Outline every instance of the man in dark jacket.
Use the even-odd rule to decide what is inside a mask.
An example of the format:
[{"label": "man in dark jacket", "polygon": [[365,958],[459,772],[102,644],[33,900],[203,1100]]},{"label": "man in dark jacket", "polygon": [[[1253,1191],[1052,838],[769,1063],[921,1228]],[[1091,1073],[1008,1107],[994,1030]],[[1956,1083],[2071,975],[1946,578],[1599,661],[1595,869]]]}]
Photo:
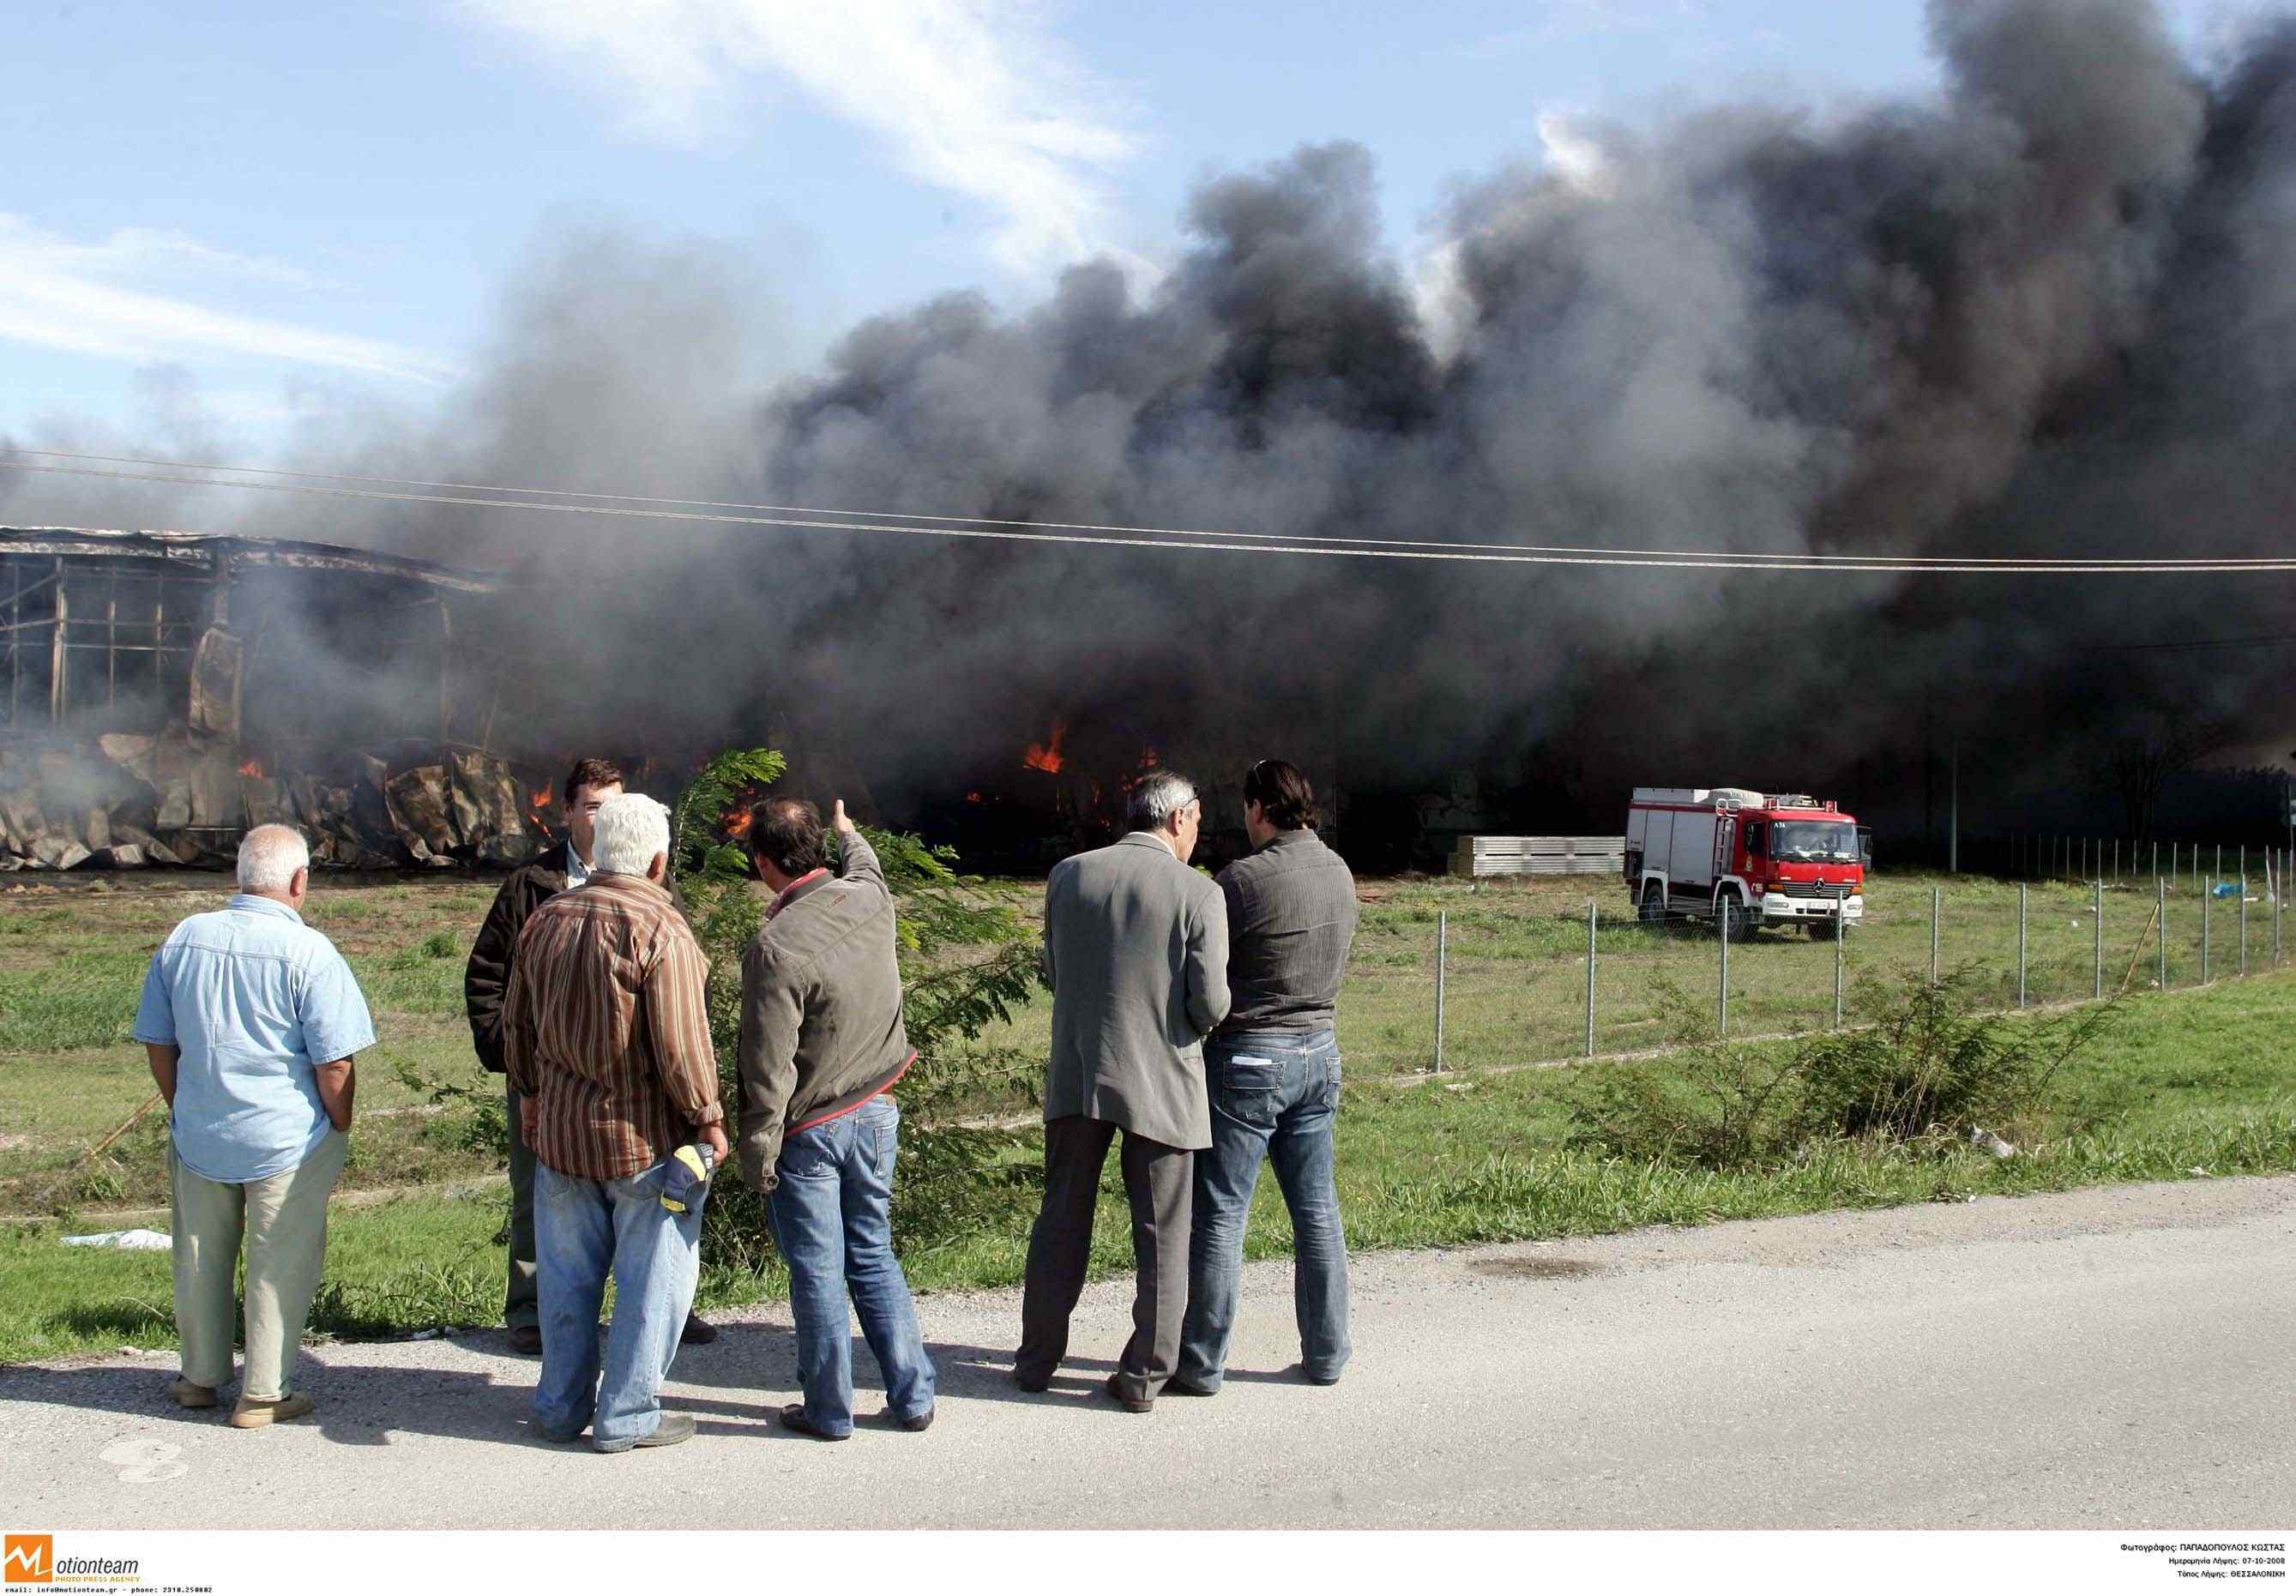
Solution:
[{"label": "man in dark jacket", "polygon": [[775,896],[743,959],[738,1149],[745,1180],[767,1195],[771,1230],[789,1271],[802,1403],[783,1408],[785,1427],[825,1441],[846,1439],[854,1426],[848,1290],[885,1383],[889,1414],[906,1430],[924,1430],[932,1421],[937,1374],[922,1342],[910,1291],[891,1245],[890,1203],[898,1145],[898,1111],[890,1091],[915,1060],[903,1027],[893,901],[876,855],[836,803],[832,821],[840,837],[840,872],[829,872],[822,820],[812,803],[780,797],[755,808],[747,838],[758,877]]},{"label": "man in dark jacket", "polygon": [[[473,944],[465,975],[466,1011],[479,1060],[487,1071],[504,1075],[503,1013],[520,935],[533,910],[561,892],[586,884],[590,879],[595,815],[603,803],[624,792],[625,774],[611,759],[586,757],[574,763],[561,789],[567,837],[504,880]],[[541,1353],[534,1213],[536,1156],[521,1130],[521,1093],[512,1084],[507,1086],[512,1218],[504,1319],[513,1349],[530,1355]],[[716,1339],[715,1327],[690,1314],[680,1339],[691,1345]],[[668,884],[673,901],[683,913],[673,876]]]},{"label": "man in dark jacket", "polygon": [[1294,1237],[1294,1298],[1304,1376],[1319,1386],[1336,1383],[1350,1353],[1347,1254],[1334,1176],[1333,1134],[1341,1083],[1341,1057],[1334,1034],[1336,1004],[1359,913],[1355,885],[1348,865],[1314,831],[1314,793],[1305,773],[1282,760],[1264,760],[1248,772],[1243,789],[1251,853],[1219,874],[1229,937],[1227,975],[1233,1005],[1203,1052],[1211,1111],[1210,1148],[1196,1155],[1193,1175],[1189,1299],[1176,1373],[1164,1389],[1186,1395],[1212,1395],[1222,1383],[1235,1314],[1246,1227],[1263,1158],[1272,1161],[1290,1215]]}]

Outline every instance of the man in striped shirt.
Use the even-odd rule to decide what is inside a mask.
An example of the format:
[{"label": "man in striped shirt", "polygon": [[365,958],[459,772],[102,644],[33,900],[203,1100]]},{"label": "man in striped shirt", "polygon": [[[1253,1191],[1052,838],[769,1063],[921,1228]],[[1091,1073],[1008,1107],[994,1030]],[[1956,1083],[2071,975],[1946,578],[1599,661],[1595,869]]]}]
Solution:
[{"label": "man in striped shirt", "polygon": [[[727,1150],[705,1003],[706,960],[667,890],[669,838],[667,810],[652,798],[631,793],[610,798],[597,812],[590,880],[537,907],[521,934],[503,1011],[505,1068],[521,1099],[522,1133],[537,1155],[536,1225],[543,1366],[534,1404],[538,1425],[552,1440],[574,1441],[586,1427],[598,1452],[674,1445],[694,1433],[691,1415],[662,1412],[658,1399],[696,1288],[702,1202],[674,1214],[660,1201],[677,1147],[700,1141],[722,1162]],[[596,1326],[610,1273],[618,1301],[601,1368]]]}]

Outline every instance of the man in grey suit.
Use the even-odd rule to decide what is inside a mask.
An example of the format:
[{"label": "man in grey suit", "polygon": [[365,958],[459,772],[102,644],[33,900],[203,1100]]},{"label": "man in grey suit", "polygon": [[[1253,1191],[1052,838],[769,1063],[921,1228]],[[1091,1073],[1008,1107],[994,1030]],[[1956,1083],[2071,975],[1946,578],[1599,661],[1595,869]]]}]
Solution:
[{"label": "man in grey suit", "polygon": [[1193,1153],[1212,1144],[1201,1042],[1228,1013],[1226,909],[1218,886],[1189,868],[1202,809],[1192,782],[1162,770],[1144,778],[1128,797],[1129,834],[1113,845],[1064,860],[1053,870],[1046,891],[1045,965],[1055,998],[1045,1105],[1046,1189],[1027,1257],[1021,1342],[1013,1376],[1025,1390],[1045,1390],[1067,1350],[1070,1318],[1086,1278],[1099,1179],[1111,1142],[1122,1131],[1121,1170],[1132,1215],[1136,1280],[1133,1334],[1105,1390],[1129,1412],[1146,1412],[1176,1368],[1187,1297]]}]

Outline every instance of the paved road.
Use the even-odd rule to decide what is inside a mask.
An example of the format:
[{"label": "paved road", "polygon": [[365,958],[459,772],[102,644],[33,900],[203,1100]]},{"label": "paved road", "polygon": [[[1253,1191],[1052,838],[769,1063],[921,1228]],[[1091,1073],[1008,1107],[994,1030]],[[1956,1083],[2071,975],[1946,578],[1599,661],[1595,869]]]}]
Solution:
[{"label": "paved road", "polygon": [[787,1435],[768,1417],[791,1394],[794,1356],[783,1313],[727,1314],[720,1342],[681,1355],[671,1400],[702,1418],[698,1439],[679,1449],[605,1457],[543,1443],[525,1421],[531,1369],[492,1336],[314,1348],[305,1366],[322,1410],[310,1422],[245,1434],[164,1404],[170,1359],[147,1354],[77,1367],[0,1371],[0,1495],[12,1521],[47,1527],[1138,1526],[1143,1502],[1167,1525],[1204,1526],[2285,1527],[2296,1523],[2296,1388],[2289,1329],[2296,1321],[2296,1178],[2210,1181],[1357,1260],[1356,1362],[1339,1387],[1314,1388],[1293,1378],[1287,1264],[1252,1266],[1232,1383],[1213,1401],[1165,1398],[1150,1416],[1123,1414],[1096,1391],[1128,1324],[1125,1288],[1094,1286],[1078,1314],[1076,1362],[1045,1395],[1021,1395],[1004,1378],[1018,1306],[1012,1292],[929,1297],[921,1313],[945,1379],[939,1424],[920,1436],[872,1425],[837,1447]]}]

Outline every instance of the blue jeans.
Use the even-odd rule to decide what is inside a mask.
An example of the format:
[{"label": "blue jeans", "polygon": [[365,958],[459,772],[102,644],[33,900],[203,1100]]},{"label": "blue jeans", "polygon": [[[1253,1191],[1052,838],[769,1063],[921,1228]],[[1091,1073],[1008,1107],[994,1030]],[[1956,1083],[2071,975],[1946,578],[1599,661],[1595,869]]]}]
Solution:
[{"label": "blue jeans", "polygon": [[1216,1036],[1205,1044],[1205,1067],[1211,1107],[1212,1148],[1196,1154],[1190,1254],[1190,1296],[1176,1379],[1208,1390],[1219,1387],[1235,1319],[1246,1228],[1263,1157],[1272,1160],[1292,1220],[1295,1240],[1294,1298],[1304,1371],[1314,1380],[1336,1380],[1351,1353],[1346,1248],[1334,1179],[1333,1132],[1341,1084],[1341,1056],[1333,1033],[1262,1032]]},{"label": "blue jeans", "polygon": [[769,1216],[776,1246],[788,1266],[804,1414],[808,1422],[830,1436],[846,1436],[853,1428],[852,1361],[848,1292],[884,1381],[889,1408],[899,1419],[919,1418],[935,1405],[936,1371],[924,1350],[907,1281],[892,1249],[890,1205],[898,1145],[898,1109],[892,1098],[882,1094],[856,1110],[786,1137],[777,1164],[778,1183],[769,1195]]},{"label": "blue jeans", "polygon": [[[535,1205],[539,1319],[543,1339],[542,1371],[533,1405],[537,1423],[553,1438],[568,1440],[589,1427],[595,1450],[625,1451],[660,1425],[659,1387],[668,1372],[695,1290],[703,1203],[676,1215],[660,1205],[667,1163],[612,1182],[570,1176],[537,1163]],[[616,1287],[616,1307],[605,1343],[602,1382],[598,1322],[609,1273]]]}]

